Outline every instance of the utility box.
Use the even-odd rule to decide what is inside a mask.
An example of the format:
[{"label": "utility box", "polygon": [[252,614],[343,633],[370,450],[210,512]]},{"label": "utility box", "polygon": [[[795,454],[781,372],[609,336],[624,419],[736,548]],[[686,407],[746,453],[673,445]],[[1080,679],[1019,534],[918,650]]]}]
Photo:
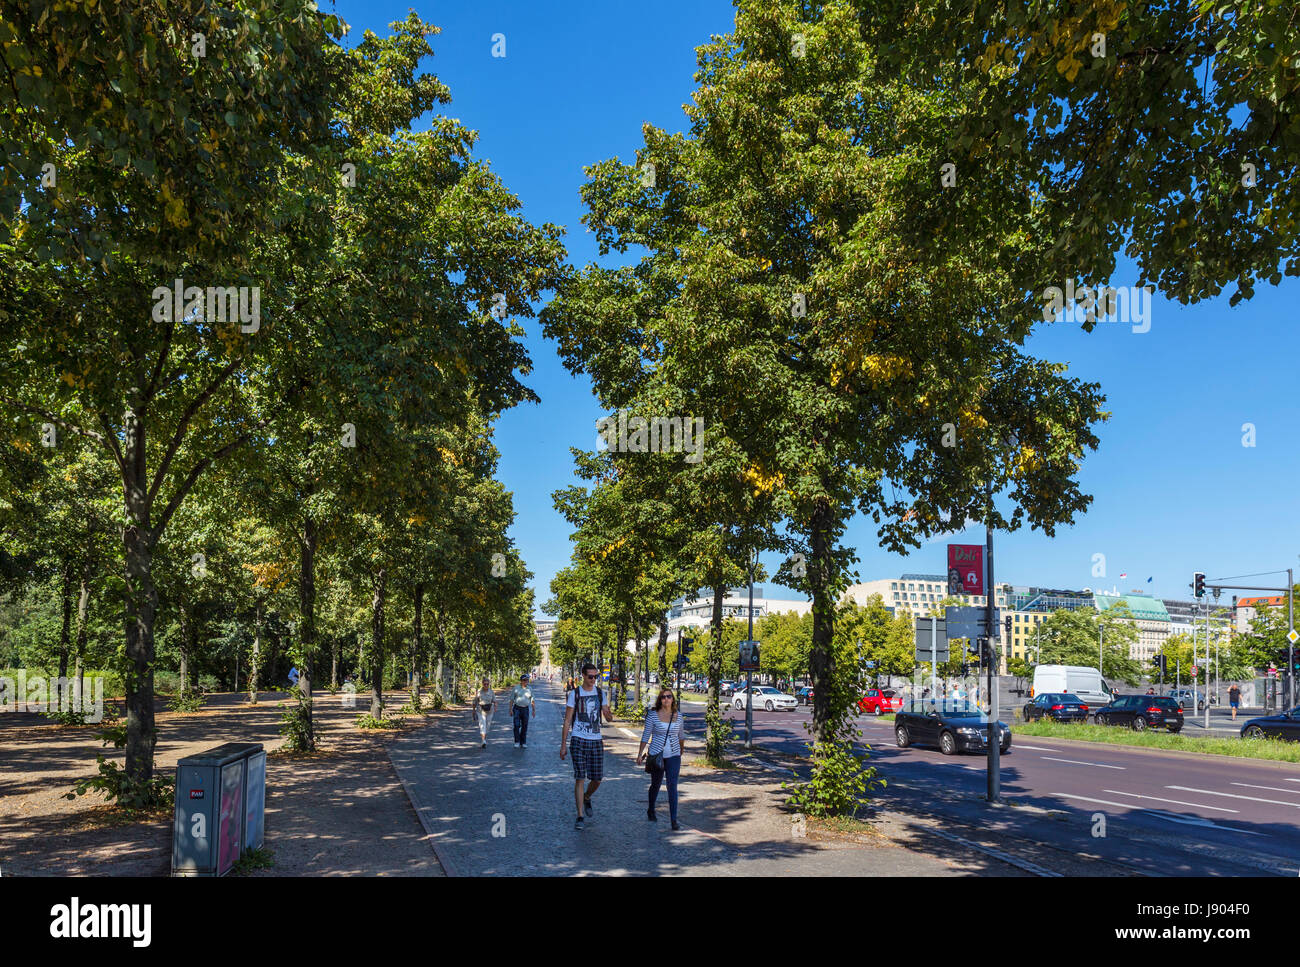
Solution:
[{"label": "utility box", "polygon": [[175,815],[173,835],[172,874],[186,876],[220,876],[226,874],[245,851],[259,847],[263,844],[266,766],[266,754],[261,744],[228,743],[201,753],[181,759],[176,766]]}]

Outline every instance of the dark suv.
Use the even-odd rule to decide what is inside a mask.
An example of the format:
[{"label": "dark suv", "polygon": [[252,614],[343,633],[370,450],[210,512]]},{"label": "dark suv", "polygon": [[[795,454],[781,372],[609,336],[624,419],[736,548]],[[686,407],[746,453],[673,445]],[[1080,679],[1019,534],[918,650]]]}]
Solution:
[{"label": "dark suv", "polygon": [[1183,711],[1177,700],[1169,697],[1148,695],[1129,695],[1118,697],[1110,704],[1096,713],[1096,720],[1098,725],[1127,725],[1135,731],[1163,727],[1172,733],[1180,731],[1184,723]]}]

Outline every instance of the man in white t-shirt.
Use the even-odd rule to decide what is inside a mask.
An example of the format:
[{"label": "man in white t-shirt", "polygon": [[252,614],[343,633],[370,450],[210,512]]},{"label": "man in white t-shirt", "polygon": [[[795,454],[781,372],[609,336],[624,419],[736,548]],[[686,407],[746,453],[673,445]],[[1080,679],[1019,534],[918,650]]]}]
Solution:
[{"label": "man in white t-shirt", "polygon": [[[597,668],[589,662],[582,667],[582,685],[566,694],[566,709],[560,753],[561,761],[571,751],[575,778],[574,791],[577,814],[574,829],[584,829],[584,813],[588,818],[594,814],[591,799],[603,776],[603,742],[601,734],[601,718],[613,722],[612,711],[604,700],[603,691],[597,687]],[[584,792],[584,779],[589,781]]]}]

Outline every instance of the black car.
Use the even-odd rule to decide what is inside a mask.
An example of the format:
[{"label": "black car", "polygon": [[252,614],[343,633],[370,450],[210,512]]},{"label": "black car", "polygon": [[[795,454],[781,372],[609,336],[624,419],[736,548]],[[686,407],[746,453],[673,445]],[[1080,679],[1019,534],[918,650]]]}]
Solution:
[{"label": "black car", "polygon": [[1115,701],[1097,712],[1095,717],[1098,725],[1127,725],[1137,732],[1149,728],[1165,728],[1172,733],[1180,731],[1184,724],[1184,716],[1182,708],[1176,699],[1165,696],[1143,695],[1116,696]]},{"label": "black car", "polygon": [[[976,706],[965,703],[937,705],[916,703],[895,714],[895,732],[897,745],[902,749],[914,744],[938,745],[944,754],[951,755],[961,751],[983,752],[987,750],[988,717]],[[1011,729],[999,720],[1001,740],[1000,753],[1007,754],[1011,744]]]},{"label": "black car", "polygon": [[1274,738],[1290,741],[1300,741],[1300,706],[1274,715],[1253,718],[1244,723],[1240,733],[1242,738]]},{"label": "black car", "polygon": [[1041,718],[1049,718],[1058,722],[1086,722],[1089,714],[1089,707],[1079,696],[1069,693],[1045,693],[1037,696],[1025,706],[1023,711],[1025,722]]}]

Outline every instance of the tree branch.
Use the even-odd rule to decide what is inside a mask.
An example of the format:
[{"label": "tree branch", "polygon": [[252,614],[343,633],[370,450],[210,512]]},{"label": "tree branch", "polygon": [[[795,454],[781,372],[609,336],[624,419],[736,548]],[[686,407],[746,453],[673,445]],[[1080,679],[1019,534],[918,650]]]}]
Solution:
[{"label": "tree branch", "polygon": [[207,457],[199,461],[192,469],[166,506],[155,525],[151,529],[149,544],[151,549],[156,543],[171,517],[203,471],[211,464],[227,455],[246,443],[256,431],[268,424],[270,418],[266,418],[235,439]]},{"label": "tree branch", "polygon": [[214,379],[194,400],[182,416],[156,473],[148,494],[148,499],[151,504],[159,490],[174,457],[184,437],[188,424],[197,411],[207,402],[221,385],[243,363],[243,356],[240,356],[223,369]]}]

